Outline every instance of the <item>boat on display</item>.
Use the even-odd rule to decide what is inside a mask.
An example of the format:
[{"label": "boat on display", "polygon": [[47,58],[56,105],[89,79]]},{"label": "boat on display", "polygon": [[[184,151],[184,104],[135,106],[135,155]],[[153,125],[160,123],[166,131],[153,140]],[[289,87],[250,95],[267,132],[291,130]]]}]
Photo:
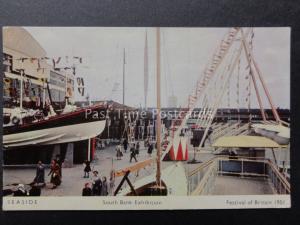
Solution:
[{"label": "boat on display", "polygon": [[276,142],[281,145],[288,145],[290,141],[290,128],[286,127],[282,125],[274,124],[253,124],[252,127],[256,133],[274,140]]},{"label": "boat on display", "polygon": [[[182,162],[177,162],[167,167],[161,171],[161,181],[160,185],[162,186],[162,190],[160,195],[181,196],[186,196],[188,192],[187,190],[188,182]],[[151,175],[144,177],[137,181],[133,184],[136,194],[139,196],[158,195],[154,189],[156,186],[156,173],[151,174]],[[134,195],[129,186],[121,190],[118,194],[118,196],[130,196]]]},{"label": "boat on display", "polygon": [[[5,148],[35,145],[41,145],[58,144],[71,142],[75,142],[92,138],[102,133],[105,127],[107,106],[104,103],[83,108],[74,109],[70,112],[62,113],[58,115],[49,116],[44,118],[38,119],[37,112],[33,115],[29,115],[18,117],[13,114],[6,113],[6,116],[11,118],[8,124],[3,127],[3,144]],[[27,113],[23,108],[22,112]]]}]

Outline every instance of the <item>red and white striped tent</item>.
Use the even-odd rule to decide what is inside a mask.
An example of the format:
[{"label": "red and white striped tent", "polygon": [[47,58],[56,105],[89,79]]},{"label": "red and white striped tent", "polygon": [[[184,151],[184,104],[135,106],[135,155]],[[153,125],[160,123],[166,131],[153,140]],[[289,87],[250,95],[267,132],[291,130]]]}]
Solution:
[{"label": "red and white striped tent", "polygon": [[187,161],[188,159],[188,139],[185,137],[178,137],[173,139],[173,142],[170,148],[168,153],[166,153],[165,158],[164,156],[163,161]]}]

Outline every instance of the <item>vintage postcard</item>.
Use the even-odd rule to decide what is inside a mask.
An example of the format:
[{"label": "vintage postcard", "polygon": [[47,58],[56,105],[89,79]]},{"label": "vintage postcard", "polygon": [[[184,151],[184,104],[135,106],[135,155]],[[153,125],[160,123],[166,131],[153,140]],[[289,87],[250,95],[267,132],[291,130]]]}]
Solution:
[{"label": "vintage postcard", "polygon": [[267,208],[291,208],[290,193],[290,27],[279,27],[176,28],[142,27],[15,27],[3,27],[3,205],[3,210],[121,210]]}]

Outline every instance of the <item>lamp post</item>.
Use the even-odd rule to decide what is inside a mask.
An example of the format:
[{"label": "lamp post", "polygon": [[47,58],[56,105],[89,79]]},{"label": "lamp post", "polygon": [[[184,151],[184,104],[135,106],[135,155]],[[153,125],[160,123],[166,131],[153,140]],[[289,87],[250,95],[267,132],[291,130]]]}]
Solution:
[{"label": "lamp post", "polygon": [[20,77],[21,75],[20,84],[20,109],[22,112],[23,106],[23,81],[24,69],[20,69]]},{"label": "lamp post", "polygon": [[109,129],[111,124],[111,120],[109,116],[109,110],[106,115],[106,118],[108,131],[107,136],[108,134],[107,138],[109,139]]}]

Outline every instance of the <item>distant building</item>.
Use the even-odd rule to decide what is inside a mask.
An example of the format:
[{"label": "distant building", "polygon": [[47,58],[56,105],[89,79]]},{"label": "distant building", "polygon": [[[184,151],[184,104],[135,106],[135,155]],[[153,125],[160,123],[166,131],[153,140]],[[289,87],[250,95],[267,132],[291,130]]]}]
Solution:
[{"label": "distant building", "polygon": [[29,108],[40,105],[49,98],[45,80],[49,81],[49,88],[53,102],[64,102],[66,94],[72,101],[74,97],[74,80],[73,75],[69,75],[64,71],[54,71],[51,65],[48,64],[46,52],[38,42],[34,39],[30,33],[23,28],[19,27],[8,27],[3,29],[3,64],[4,68],[3,89],[3,93],[4,107],[11,107],[18,106],[20,102],[21,69],[24,71],[23,80],[23,106]]},{"label": "distant building", "polygon": [[168,99],[168,107],[172,108],[176,108],[177,106],[177,97],[173,95],[171,96],[169,96]]}]

